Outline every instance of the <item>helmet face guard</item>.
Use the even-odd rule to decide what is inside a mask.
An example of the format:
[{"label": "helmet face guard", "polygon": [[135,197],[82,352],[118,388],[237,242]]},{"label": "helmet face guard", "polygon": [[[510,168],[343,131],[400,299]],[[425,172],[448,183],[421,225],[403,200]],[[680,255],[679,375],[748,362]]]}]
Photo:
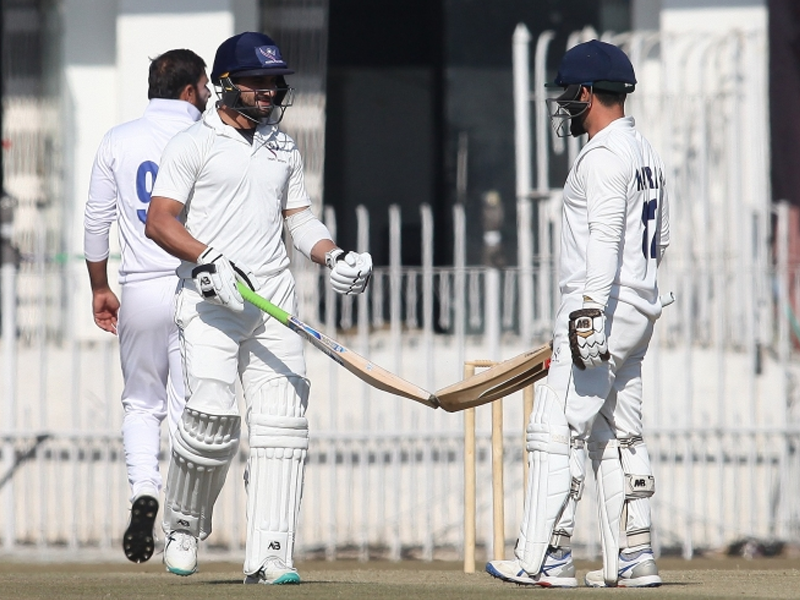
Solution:
[{"label": "helmet face guard", "polygon": [[582,118],[592,102],[579,100],[583,86],[576,83],[568,86],[560,95],[546,100],[548,111],[554,131],[558,137],[566,137],[570,135],[577,137],[585,133]]},{"label": "helmet face guard", "polygon": [[[219,98],[218,106],[223,105],[238,112],[248,119],[259,124],[276,124],[280,122],[286,108],[293,103],[293,89],[286,82],[284,76],[294,72],[283,59],[280,50],[274,40],[265,34],[257,32],[245,32],[226,39],[217,50],[210,78]],[[234,82],[241,77],[264,77],[275,76],[275,86],[265,89],[242,91]],[[244,93],[256,96],[270,94],[271,104],[269,109],[246,105],[241,101]]]},{"label": "helmet face guard", "polygon": [[[619,47],[596,39],[592,39],[574,46],[567,51],[562,58],[556,77],[552,83],[545,83],[546,87],[561,88],[562,92],[559,96],[547,99],[548,110],[556,134],[560,137],[565,137],[569,134],[576,137],[586,132],[584,126],[585,116],[595,91],[603,91],[626,95],[634,91],[637,82],[633,67],[628,57]],[[582,88],[588,89],[590,96],[589,102],[579,100]]]},{"label": "helmet face guard", "polygon": [[[218,103],[238,112],[247,119],[258,124],[277,125],[282,119],[286,109],[293,104],[294,96],[294,89],[288,85],[283,75],[275,76],[275,87],[244,91],[243,93],[232,79],[251,74],[239,72],[234,74],[225,74],[220,77],[220,84],[214,87],[219,98]],[[254,106],[245,105],[241,100],[242,93],[257,95],[267,93],[272,94],[272,106],[266,114],[264,110]],[[266,74],[262,70],[259,74]]]}]

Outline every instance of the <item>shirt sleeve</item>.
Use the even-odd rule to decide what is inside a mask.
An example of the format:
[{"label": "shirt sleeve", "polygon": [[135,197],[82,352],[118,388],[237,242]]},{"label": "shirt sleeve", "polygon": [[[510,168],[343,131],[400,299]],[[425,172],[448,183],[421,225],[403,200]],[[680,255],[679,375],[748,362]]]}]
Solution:
[{"label": "shirt sleeve", "polygon": [[662,177],[661,185],[662,193],[659,218],[660,219],[659,230],[660,231],[659,244],[660,250],[658,256],[658,260],[660,261],[670,243],[670,231],[669,208],[669,196],[668,189],[666,184],[665,177]]},{"label": "shirt sleeve", "polygon": [[167,144],[162,154],[157,177],[152,190],[152,197],[159,196],[169,198],[185,204],[191,196],[204,159],[204,154],[194,141],[192,137],[186,133],[182,132],[173,137]]},{"label": "shirt sleeve", "polygon": [[304,178],[304,168],[302,156],[295,145],[290,155],[290,165],[291,169],[284,194],[282,200],[282,210],[287,210],[311,206],[311,199],[305,187]]},{"label": "shirt sleeve", "polygon": [[109,234],[111,226],[117,218],[117,187],[113,169],[115,162],[113,150],[113,137],[109,132],[103,139],[96,154],[93,164],[88,195],[84,213],[84,254],[87,261],[94,262],[99,262],[108,258],[109,254]]},{"label": "shirt sleeve", "polygon": [[583,160],[583,168],[586,174],[588,237],[586,252],[586,279],[584,295],[605,306],[608,301],[613,283],[617,275],[626,218],[626,202],[630,168],[621,158],[604,147],[599,147],[589,152]]}]

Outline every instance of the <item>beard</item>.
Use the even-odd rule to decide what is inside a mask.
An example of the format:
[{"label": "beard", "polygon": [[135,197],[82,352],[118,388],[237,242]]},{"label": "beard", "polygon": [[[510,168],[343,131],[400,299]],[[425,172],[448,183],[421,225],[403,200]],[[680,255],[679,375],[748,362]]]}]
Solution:
[{"label": "beard", "polygon": [[238,108],[238,111],[244,115],[256,121],[264,121],[268,119],[272,113],[274,107],[262,108],[251,106],[243,106]]},{"label": "beard", "polygon": [[261,106],[250,104],[245,104],[244,102],[240,102],[240,106],[238,108],[239,112],[256,121],[264,121],[268,119],[273,111],[274,107],[273,105]]},{"label": "beard", "polygon": [[585,114],[580,114],[570,119],[570,134],[574,137],[578,137],[586,133],[585,124]]},{"label": "beard", "polygon": [[275,107],[272,103],[259,105],[253,94],[243,94],[240,95],[236,110],[248,118],[259,123],[264,123],[268,121]]}]

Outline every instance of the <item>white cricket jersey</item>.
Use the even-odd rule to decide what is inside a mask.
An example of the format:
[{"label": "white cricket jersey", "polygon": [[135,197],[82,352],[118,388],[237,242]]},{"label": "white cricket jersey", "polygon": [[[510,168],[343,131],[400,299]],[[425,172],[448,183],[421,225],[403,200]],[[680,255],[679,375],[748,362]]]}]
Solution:
[{"label": "white cricket jersey", "polygon": [[[294,141],[274,125],[262,125],[257,128],[252,144],[232,127],[222,122],[216,109],[203,114],[203,119],[171,140],[164,152],[160,171],[152,195],[173,199],[185,205],[180,217],[189,233],[200,242],[214,247],[240,268],[253,273],[257,278],[266,279],[288,268],[289,260],[283,240],[283,210],[310,206],[311,202],[305,188],[302,159]],[[177,272],[180,277],[189,278],[196,263],[182,262]]]},{"label": "white cricket jersey", "polygon": [[118,220],[121,254],[119,281],[123,283],[174,274],[180,261],[167,253],[145,236],[144,231],[147,210],[163,149],[172,137],[198,120],[201,114],[195,106],[182,100],[151,99],[142,117],[115,127],[106,133],[97,151],[93,167],[84,217],[84,250],[86,260],[94,262],[105,260],[109,255],[109,231],[113,221]]},{"label": "white cricket jersey", "polygon": [[633,117],[624,117],[614,121],[594,136],[580,152],[567,178],[563,194],[560,286],[562,294],[583,294],[605,306],[612,297],[631,304],[650,317],[658,317],[660,313],[656,273],[661,254],[669,243],[669,220],[664,164],[647,140],[635,130]]}]

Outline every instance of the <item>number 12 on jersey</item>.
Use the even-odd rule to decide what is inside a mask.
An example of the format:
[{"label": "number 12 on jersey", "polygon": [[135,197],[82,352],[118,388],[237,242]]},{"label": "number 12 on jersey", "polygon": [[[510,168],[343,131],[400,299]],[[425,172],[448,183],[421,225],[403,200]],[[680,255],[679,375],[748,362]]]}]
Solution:
[{"label": "number 12 on jersey", "polygon": [[656,198],[643,203],[642,220],[644,227],[642,239],[642,251],[645,259],[657,259],[656,228],[656,219],[658,203]]}]

